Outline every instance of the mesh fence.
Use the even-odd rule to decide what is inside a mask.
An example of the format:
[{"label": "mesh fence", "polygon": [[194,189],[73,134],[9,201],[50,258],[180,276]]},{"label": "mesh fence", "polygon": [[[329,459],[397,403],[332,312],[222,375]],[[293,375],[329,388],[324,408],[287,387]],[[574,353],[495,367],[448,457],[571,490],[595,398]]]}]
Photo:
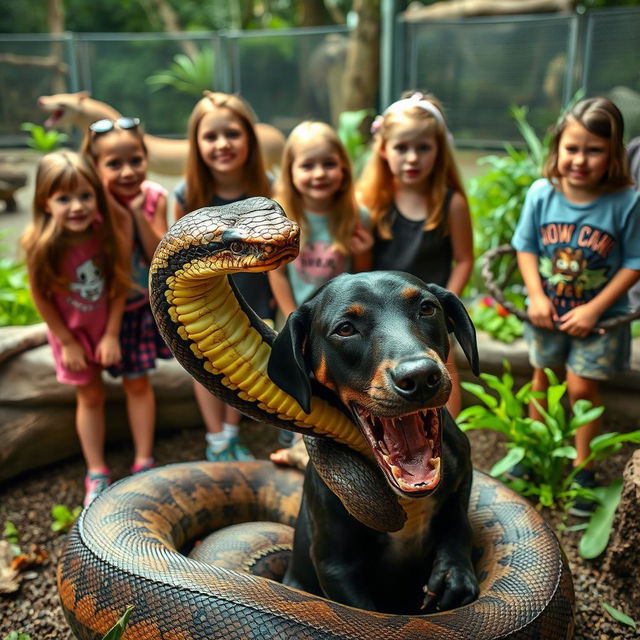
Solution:
[{"label": "mesh fence", "polygon": [[467,19],[448,22],[440,21],[405,25],[406,38],[397,39],[405,45],[405,72],[396,90],[406,87],[419,88],[434,93],[444,104],[452,130],[458,143],[473,141],[481,145],[498,140],[512,140],[518,138],[515,122],[509,116],[510,105],[516,104],[529,106],[529,120],[535,127],[544,126],[556,118],[569,90],[572,68],[568,62],[571,57],[576,28],[575,18],[567,16],[549,16],[493,19]]},{"label": "mesh fence", "polygon": [[[46,117],[37,106],[38,96],[89,89],[93,97],[113,106],[123,114],[140,116],[149,132],[167,136],[184,137],[188,116],[203,87],[242,94],[251,103],[260,120],[274,124],[287,133],[300,120],[310,118],[336,122],[349,30],[341,27],[278,31],[190,34],[68,34],[62,37],[0,35],[0,146],[24,144],[27,136],[19,129],[22,122],[42,123]],[[597,10],[582,16],[566,15],[517,16],[414,23],[398,21],[395,32],[392,89],[395,95],[408,88],[424,88],[436,94],[444,103],[458,146],[499,146],[504,140],[520,140],[514,120],[508,116],[511,105],[528,105],[530,121],[539,132],[549,126],[578,87],[584,87],[588,95],[607,94],[619,104],[627,122],[628,136],[640,135],[640,70],[637,63],[637,43],[640,39],[640,8]],[[176,65],[176,56],[189,51],[198,52],[197,69],[189,71],[199,82],[186,82],[185,72]],[[154,75],[172,73],[171,85],[160,88],[152,84]]]}]

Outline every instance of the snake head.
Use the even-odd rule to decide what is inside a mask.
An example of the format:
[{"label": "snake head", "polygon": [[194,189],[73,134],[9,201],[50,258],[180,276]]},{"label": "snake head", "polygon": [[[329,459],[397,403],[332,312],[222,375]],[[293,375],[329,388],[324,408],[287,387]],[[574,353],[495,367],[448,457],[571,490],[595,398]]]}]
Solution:
[{"label": "snake head", "polygon": [[274,269],[294,259],[299,252],[300,229],[297,223],[287,218],[281,206],[275,201],[262,197],[256,197],[221,206],[200,208],[184,216],[171,227],[159,244],[151,264],[152,275],[166,267],[175,272],[181,269],[198,278],[243,272],[262,272]]}]

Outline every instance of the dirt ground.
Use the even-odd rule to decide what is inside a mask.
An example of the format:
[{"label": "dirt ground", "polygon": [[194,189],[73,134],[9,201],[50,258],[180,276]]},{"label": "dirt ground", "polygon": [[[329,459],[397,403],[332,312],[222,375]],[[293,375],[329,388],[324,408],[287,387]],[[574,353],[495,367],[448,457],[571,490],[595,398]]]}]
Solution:
[{"label": "dirt ground", "polygon": [[[50,561],[30,574],[16,594],[0,597],[0,639],[12,631],[28,633],[32,640],[72,640],[60,607],[55,583],[55,567],[64,543],[64,537],[51,532],[51,507],[55,504],[64,504],[71,508],[81,504],[83,495],[82,480],[84,469],[82,459],[76,458],[35,472],[31,472],[0,487],[0,526],[6,521],[12,522],[20,533],[22,547],[27,548],[32,542],[48,550]],[[618,608],[624,608],[613,596],[601,569],[602,560],[587,561],[580,558],[577,551],[580,533],[564,530],[559,535],[571,568],[576,592],[576,640],[625,639],[639,637],[636,633],[611,619],[601,608],[601,601]],[[0,160],[7,160],[15,167],[23,167],[28,176],[28,185],[17,193],[18,209],[17,213],[4,213],[0,203],[0,257],[15,255],[19,236],[29,220],[37,154],[24,150],[10,151],[2,150]],[[156,458],[159,464],[202,459],[203,452],[203,430],[196,429],[163,435],[157,439]],[[504,451],[494,435],[488,432],[471,432],[473,461],[476,468],[487,471]],[[258,429],[253,425],[244,425],[243,430],[247,442],[258,457],[265,457],[275,446],[277,434],[272,429]],[[130,462],[131,448],[127,443],[110,447],[108,457],[115,479],[126,476]],[[600,471],[604,483],[620,475],[632,450],[626,448]],[[460,158],[464,178],[478,174],[476,159],[484,152],[462,152]],[[149,175],[171,190],[180,178]],[[633,615],[638,619],[638,612],[626,612]],[[623,425],[615,430],[625,430]]]},{"label": "dirt ground", "polygon": [[[76,458],[15,479],[0,488],[0,524],[10,520],[20,532],[22,546],[27,549],[32,542],[44,547],[51,556],[48,563],[32,572],[16,594],[0,597],[0,639],[11,631],[28,633],[32,640],[72,640],[59,603],[55,578],[55,567],[62,550],[65,536],[53,533],[50,529],[52,521],[50,511],[53,504],[64,504],[71,508],[81,503],[83,495],[82,480],[84,469],[82,459]],[[602,601],[617,608],[624,608],[613,596],[601,569],[602,559],[588,561],[580,558],[577,551],[579,532],[563,531],[559,536],[571,568],[576,592],[576,640],[625,640],[639,637],[633,631],[610,618],[600,606]],[[155,456],[159,464],[202,459],[204,443],[203,430],[193,429],[160,436],[157,440]],[[491,432],[478,431],[470,433],[474,467],[487,471],[505,452],[500,442]],[[263,458],[276,447],[277,430],[247,422],[242,427],[243,436],[255,455]],[[110,447],[108,458],[115,480],[125,476],[131,461],[131,449],[128,443]],[[627,447],[600,471],[602,481],[606,483],[621,472],[632,451]],[[574,524],[579,521],[571,519],[567,524]]]}]

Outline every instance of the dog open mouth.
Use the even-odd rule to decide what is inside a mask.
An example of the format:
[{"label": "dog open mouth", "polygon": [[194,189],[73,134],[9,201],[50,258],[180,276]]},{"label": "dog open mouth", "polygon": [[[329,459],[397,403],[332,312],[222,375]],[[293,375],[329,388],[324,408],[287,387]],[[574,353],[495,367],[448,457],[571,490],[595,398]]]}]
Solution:
[{"label": "dog open mouth", "polygon": [[409,497],[420,497],[431,492],[438,486],[441,476],[441,457],[442,453],[441,434],[441,413],[439,409],[424,409],[417,412],[394,418],[379,417],[369,413],[356,404],[352,404],[352,409],[363,433],[370,445],[379,466],[384,472],[390,485],[402,495]]}]

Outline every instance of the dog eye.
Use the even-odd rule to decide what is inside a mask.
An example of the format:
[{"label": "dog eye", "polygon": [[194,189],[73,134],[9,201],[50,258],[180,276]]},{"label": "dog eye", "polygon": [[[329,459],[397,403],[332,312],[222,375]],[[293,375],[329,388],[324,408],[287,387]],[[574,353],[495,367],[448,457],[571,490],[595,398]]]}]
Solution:
[{"label": "dog eye", "polygon": [[435,306],[431,303],[427,301],[421,301],[420,307],[419,314],[426,317],[434,315],[436,311]]},{"label": "dog eye", "polygon": [[355,327],[349,322],[344,322],[337,326],[334,332],[335,333],[340,336],[346,337],[354,335],[356,331]]}]

